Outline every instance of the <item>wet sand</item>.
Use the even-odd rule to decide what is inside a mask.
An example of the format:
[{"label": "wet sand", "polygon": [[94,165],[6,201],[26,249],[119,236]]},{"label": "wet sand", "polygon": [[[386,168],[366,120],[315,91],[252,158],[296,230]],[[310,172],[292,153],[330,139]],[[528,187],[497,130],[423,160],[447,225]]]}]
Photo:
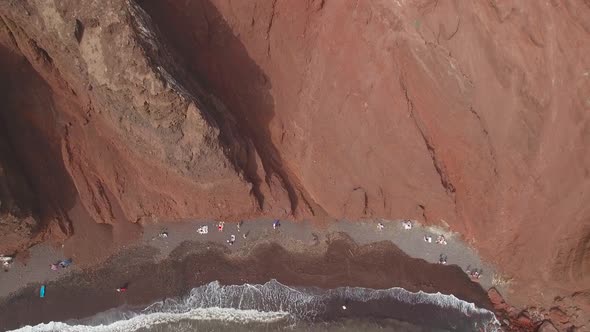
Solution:
[{"label": "wet sand", "polygon": [[[480,285],[471,281],[459,266],[452,265],[455,259],[460,265],[474,259],[459,242],[450,240],[444,250],[450,252],[456,249],[457,255],[448,254],[450,266],[427,263],[436,258],[443,246],[425,243],[422,239],[424,230],[417,228],[409,231],[401,230],[399,222],[386,223],[386,228],[380,231],[376,227],[376,223],[338,223],[343,228],[349,227],[347,234],[333,228],[318,229],[306,224],[283,222],[279,230],[273,230],[270,221],[245,222],[238,233],[236,224],[226,223],[224,232],[217,232],[214,222],[190,222],[166,225],[161,224],[145,226],[142,240],[135,246],[121,251],[103,264],[78,267],[58,273],[49,270],[46,263],[39,267],[44,273],[26,273],[17,265],[9,272],[3,273],[2,284],[3,297],[0,301],[0,321],[2,330],[45,322],[87,317],[101,311],[123,305],[146,305],[161,299],[185,294],[194,287],[216,280],[224,284],[264,283],[273,278],[286,285],[331,288],[346,286],[377,288],[401,287],[411,291],[450,294],[484,308],[491,308],[486,294]],[[27,266],[33,268],[52,255],[60,255],[60,251],[34,250]],[[397,235],[407,241],[405,250],[421,251],[427,260],[411,257],[391,242]],[[198,235],[195,228],[206,223],[209,227],[209,235]],[[46,298],[40,300],[38,293],[41,281],[47,284]],[[114,290],[126,282],[130,282],[128,292],[120,294]],[[230,247],[226,242],[232,234],[236,235],[236,243]],[[164,239],[156,237],[165,228],[169,236]],[[246,240],[241,237],[244,233],[249,234]]]},{"label": "wet sand", "polygon": [[[482,269],[485,274],[477,281],[486,289],[493,287],[493,277],[495,273],[493,266],[482,261],[475,250],[462,240],[459,235],[440,228],[422,226],[414,221],[412,230],[405,230],[402,226],[402,220],[391,220],[340,221],[323,228],[304,222],[281,221],[281,227],[275,231],[271,228],[273,220],[258,220],[245,222],[239,232],[236,223],[226,223],[223,232],[218,232],[215,222],[186,220],[181,223],[148,225],[144,227],[143,239],[145,243],[158,247],[161,253],[161,258],[167,256],[171,250],[184,241],[212,241],[216,243],[225,244],[232,234],[236,235],[237,240],[233,246],[227,247],[231,250],[238,251],[243,247],[262,241],[274,241],[288,248],[292,251],[299,251],[312,245],[325,242],[332,233],[342,232],[347,234],[356,242],[360,244],[369,244],[381,241],[389,241],[411,257],[423,259],[431,263],[439,263],[439,257],[442,253],[448,257],[447,265],[456,265],[464,269],[468,267]],[[171,236],[165,240],[157,239],[157,234],[163,230],[171,231]],[[209,235],[198,235],[196,231],[199,226],[209,226]],[[434,243],[437,235],[444,235],[447,241],[448,245],[441,245]],[[424,242],[424,235],[430,235],[433,239],[433,243]],[[379,221],[385,226],[382,230],[376,228]],[[247,240],[242,239],[242,234],[249,234]]]}]

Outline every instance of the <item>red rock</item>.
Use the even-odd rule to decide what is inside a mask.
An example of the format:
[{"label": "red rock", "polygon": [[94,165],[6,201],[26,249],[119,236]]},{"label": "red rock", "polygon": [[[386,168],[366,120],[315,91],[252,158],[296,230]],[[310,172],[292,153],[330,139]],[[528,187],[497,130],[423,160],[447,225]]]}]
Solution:
[{"label": "red rock", "polygon": [[558,330],[552,325],[550,321],[544,321],[539,327],[537,330],[537,332],[557,332]]},{"label": "red rock", "polygon": [[490,288],[488,291],[488,297],[494,308],[497,312],[502,311],[507,311],[508,308],[509,310],[509,305],[505,302],[503,298],[498,291],[494,288]]},{"label": "red rock", "polygon": [[[38,238],[35,226],[80,206],[89,221],[112,224],[116,234],[128,232],[122,224],[186,218],[235,219],[264,216],[327,219],[373,217],[418,219],[433,224],[447,224],[474,244],[481,255],[519,282],[519,301],[547,302],[540,288],[555,289],[567,296],[590,282],[589,221],[590,166],[590,127],[588,118],[590,103],[590,7],[582,1],[555,2],[343,1],[141,1],[112,0],[105,4],[83,0],[71,2],[0,1],[0,50],[2,85],[2,139],[17,147],[7,155],[19,162],[40,205],[40,217],[17,217],[24,227],[0,228],[0,235],[16,247],[26,246],[29,237]],[[74,234],[81,220],[72,218]],[[20,204],[28,212],[31,204]]]},{"label": "red rock", "polygon": [[516,319],[516,323],[523,328],[532,328],[534,325],[532,321],[529,317],[522,315],[521,315]]},{"label": "red rock", "polygon": [[553,307],[552,309],[551,307],[549,314],[551,321],[560,323],[561,324],[565,324],[569,322],[569,318],[567,314],[557,307]]},{"label": "red rock", "polygon": [[491,287],[488,291],[488,296],[490,300],[493,305],[499,305],[505,303],[504,299],[503,298],[497,290],[498,289],[492,288]]}]

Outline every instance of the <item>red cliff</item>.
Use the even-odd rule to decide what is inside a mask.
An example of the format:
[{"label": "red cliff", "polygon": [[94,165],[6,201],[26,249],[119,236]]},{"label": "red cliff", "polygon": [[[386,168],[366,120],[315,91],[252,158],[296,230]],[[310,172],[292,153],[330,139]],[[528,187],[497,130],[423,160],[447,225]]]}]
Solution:
[{"label": "red cliff", "polygon": [[2,202],[18,202],[28,212],[18,215],[2,205],[2,218],[21,218],[23,227],[1,225],[0,231],[13,240],[0,244],[0,250],[24,249],[38,233],[72,233],[66,212],[78,201],[98,223],[121,223],[114,210],[120,210],[128,223],[152,219],[231,218],[292,215],[298,218],[413,218],[429,224],[443,224],[464,235],[485,258],[495,263],[518,291],[512,296],[517,304],[551,306],[566,298],[574,309],[590,305],[590,226],[590,9],[587,1],[506,2],[502,1],[340,1],[322,0],[290,1],[160,1],[5,1],[0,4],[1,118],[0,155],[0,183]]}]

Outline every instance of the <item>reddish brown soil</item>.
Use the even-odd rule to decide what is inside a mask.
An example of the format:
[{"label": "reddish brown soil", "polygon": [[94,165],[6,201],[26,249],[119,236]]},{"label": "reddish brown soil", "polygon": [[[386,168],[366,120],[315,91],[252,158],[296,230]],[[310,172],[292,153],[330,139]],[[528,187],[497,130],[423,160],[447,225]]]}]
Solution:
[{"label": "reddish brown soil", "polygon": [[[78,201],[92,220],[99,223],[143,222],[190,217],[234,219],[265,215],[327,220],[331,218],[408,217],[432,224],[446,224],[466,237],[486,259],[495,262],[504,275],[513,279],[510,300],[519,306],[532,305],[549,308],[567,303],[567,314],[588,305],[590,288],[590,118],[590,6],[587,1],[474,2],[426,0],[360,1],[240,1],[218,0],[176,1],[112,1],[106,4],[86,0],[53,2],[7,1],[0,3],[0,57],[2,61],[2,149],[0,183],[2,201],[12,200],[11,208],[0,211],[11,226],[0,229],[10,240],[0,244],[2,252],[25,247],[49,230],[56,236],[73,231],[66,214]],[[8,187],[6,178],[26,179]],[[28,220],[18,232],[14,220]]]}]

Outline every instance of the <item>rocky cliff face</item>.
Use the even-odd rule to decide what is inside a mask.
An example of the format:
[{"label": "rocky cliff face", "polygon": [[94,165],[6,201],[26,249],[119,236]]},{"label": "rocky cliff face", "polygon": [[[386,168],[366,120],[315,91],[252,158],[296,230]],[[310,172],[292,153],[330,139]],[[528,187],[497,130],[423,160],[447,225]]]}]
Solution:
[{"label": "rocky cliff face", "polygon": [[131,223],[156,218],[239,218],[263,215],[325,218],[410,217],[427,223],[448,225],[468,238],[484,256],[496,263],[534,303],[552,303],[554,296],[577,296],[576,305],[590,305],[586,296],[590,283],[590,84],[590,8],[587,1],[508,2],[417,1],[231,1],[227,0],[163,1],[4,1],[0,5],[2,136],[0,187],[3,200],[25,212],[3,207],[2,232],[15,243],[0,249],[23,247],[37,231],[68,234],[73,230],[64,213],[78,200],[97,223],[118,223],[114,210],[120,210]]}]

